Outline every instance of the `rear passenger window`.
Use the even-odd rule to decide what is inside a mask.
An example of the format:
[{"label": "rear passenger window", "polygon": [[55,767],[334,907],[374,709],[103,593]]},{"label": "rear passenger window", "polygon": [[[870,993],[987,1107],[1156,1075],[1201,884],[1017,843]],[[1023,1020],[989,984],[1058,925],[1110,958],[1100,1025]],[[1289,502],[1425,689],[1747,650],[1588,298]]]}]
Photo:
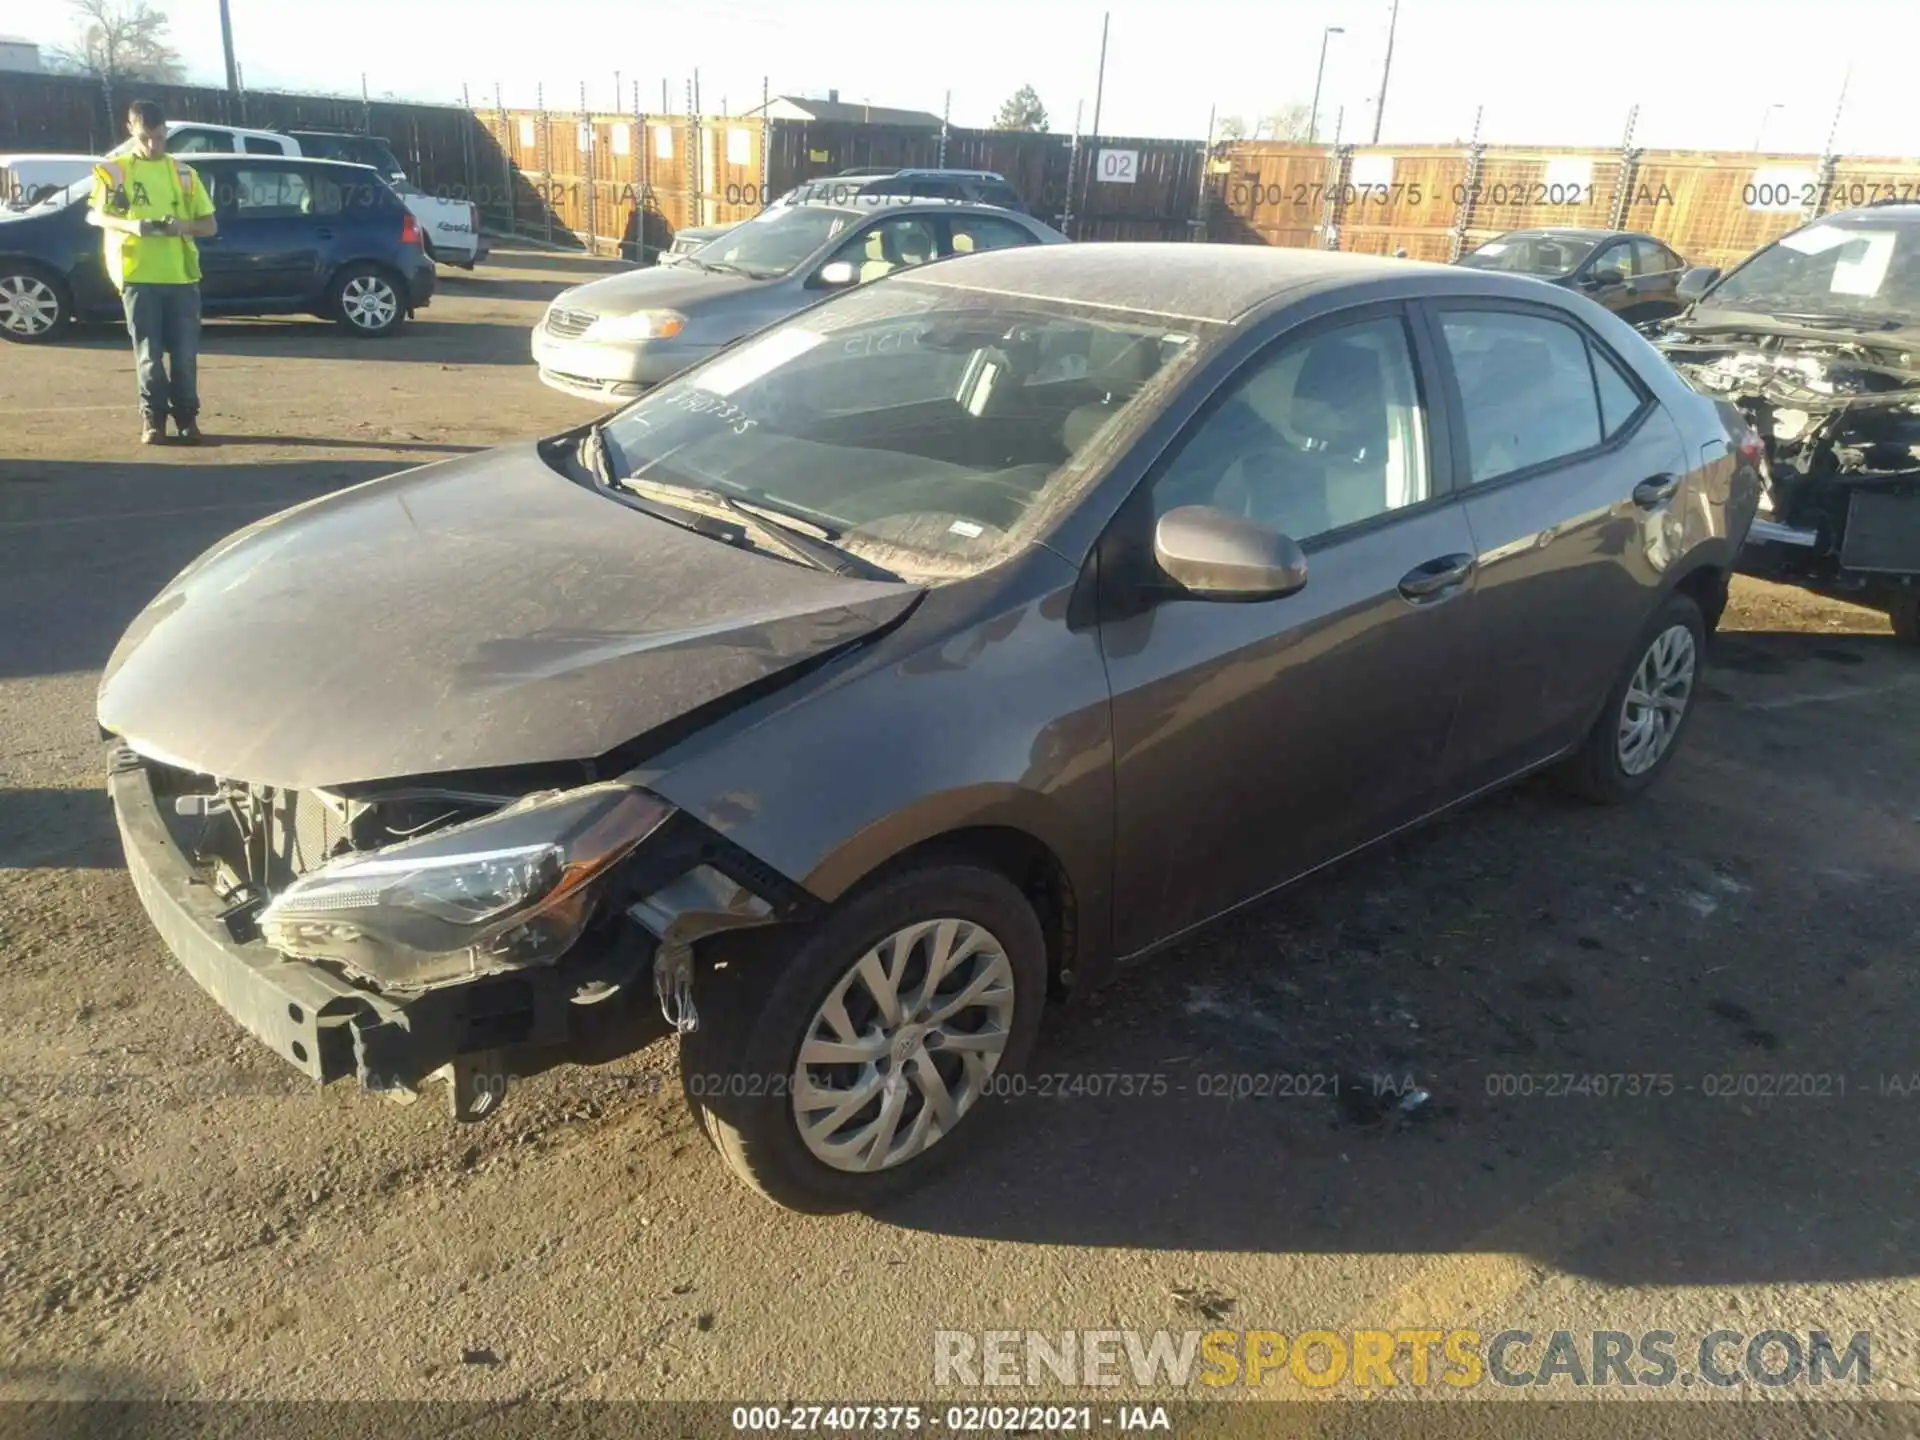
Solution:
[{"label": "rear passenger window", "polygon": [[243,142],[246,154],[280,155],[285,153],[284,149],[278,142],[260,137],[244,137]]},{"label": "rear passenger window", "polygon": [[1603,431],[1587,343],[1582,333],[1570,324],[1536,315],[1516,312],[1444,310],[1441,330],[1459,382],[1471,463],[1471,482],[1478,484],[1581,453],[1600,444]]},{"label": "rear passenger window", "polygon": [[176,154],[211,153],[231,153],[235,150],[232,133],[228,132],[195,129],[169,132],[167,146],[169,153]]},{"label": "rear passenger window", "polygon": [[314,213],[315,198],[305,176],[295,171],[279,169],[242,169],[232,172],[230,181],[223,179],[220,189],[221,208],[230,208],[242,219],[294,218]]},{"label": "rear passenger window", "polygon": [[1604,348],[1590,343],[1589,348],[1605,437],[1609,440],[1618,435],[1638,412],[1644,401],[1643,395],[1623,372],[1618,363]]}]

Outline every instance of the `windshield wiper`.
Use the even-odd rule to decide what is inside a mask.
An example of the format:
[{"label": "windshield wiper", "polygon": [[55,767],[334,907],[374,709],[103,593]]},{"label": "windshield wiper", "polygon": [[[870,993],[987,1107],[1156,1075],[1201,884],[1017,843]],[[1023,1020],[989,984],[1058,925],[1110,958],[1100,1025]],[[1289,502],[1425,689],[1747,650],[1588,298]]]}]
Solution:
[{"label": "windshield wiper", "polygon": [[623,491],[623,503],[652,516],[710,538],[739,547],[750,543],[746,527],[694,510],[646,498],[616,474],[607,445],[604,420],[593,424],[582,437],[578,454],[580,461],[603,489]]},{"label": "windshield wiper", "polygon": [[[634,478],[621,482],[623,488],[631,490],[643,485],[675,492],[728,513],[745,517],[791,558],[828,573],[865,579],[897,581],[899,576],[781,518],[777,510],[757,502],[743,501],[717,490],[668,482]],[[804,522],[817,531],[826,528]]]}]

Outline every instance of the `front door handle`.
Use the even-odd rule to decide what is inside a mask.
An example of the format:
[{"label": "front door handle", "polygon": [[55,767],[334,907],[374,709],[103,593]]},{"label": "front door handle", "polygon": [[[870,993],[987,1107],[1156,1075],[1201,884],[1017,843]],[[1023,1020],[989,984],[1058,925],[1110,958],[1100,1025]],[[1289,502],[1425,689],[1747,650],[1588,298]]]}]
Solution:
[{"label": "front door handle", "polygon": [[1633,494],[1634,503],[1644,509],[1651,509],[1670,500],[1681,485],[1680,477],[1672,474],[1660,474],[1648,478],[1635,487]]},{"label": "front door handle", "polygon": [[1472,554],[1452,554],[1429,561],[1409,572],[1399,583],[1398,588],[1403,597],[1416,603],[1441,598],[1455,590],[1472,574],[1476,561]]}]

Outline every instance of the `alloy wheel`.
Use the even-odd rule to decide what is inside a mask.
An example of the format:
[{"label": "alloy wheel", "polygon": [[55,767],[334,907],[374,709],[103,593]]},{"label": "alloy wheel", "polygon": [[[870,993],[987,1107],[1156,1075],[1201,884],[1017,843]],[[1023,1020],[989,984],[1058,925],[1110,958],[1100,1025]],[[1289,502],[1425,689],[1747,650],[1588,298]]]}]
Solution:
[{"label": "alloy wheel", "polygon": [[1617,757],[1623,773],[1636,777],[1652,769],[1668,751],[1690,703],[1697,667],[1696,645],[1691,629],[1676,623],[1656,636],[1642,656],[1627,690],[1620,714],[1617,735]]},{"label": "alloy wheel", "polygon": [[341,291],[341,306],[347,317],[356,327],[367,330],[381,330],[392,322],[398,310],[398,298],[391,284],[379,276],[361,275],[350,279]]},{"label": "alloy wheel", "polygon": [[921,1154],[947,1135],[986,1092],[1012,1033],[1015,1003],[1014,973],[1003,944],[983,926],[963,919],[941,917],[896,930],[857,959],[834,985],[804,1031],[792,1079],[792,1116],[807,1150],[838,1171],[866,1172],[888,1169]]},{"label": "alloy wheel", "polygon": [[59,320],[60,299],[51,286],[36,275],[26,274],[0,275],[0,328],[17,336],[37,338],[49,332]]}]

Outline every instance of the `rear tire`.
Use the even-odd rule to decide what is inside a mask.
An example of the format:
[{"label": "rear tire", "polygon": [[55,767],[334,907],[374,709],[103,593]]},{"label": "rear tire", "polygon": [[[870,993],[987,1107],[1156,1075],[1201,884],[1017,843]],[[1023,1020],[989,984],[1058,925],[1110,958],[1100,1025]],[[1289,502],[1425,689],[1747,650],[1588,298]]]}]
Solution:
[{"label": "rear tire", "polygon": [[1632,798],[1650,786],[1669,763],[1693,714],[1705,652],[1706,626],[1699,605],[1687,594],[1675,593],[1665,600],[1641,636],[1623,673],[1609,692],[1592,730],[1580,750],[1563,763],[1556,776],[1565,790],[1594,804],[1617,804]]},{"label": "rear tire", "polygon": [[358,338],[385,338],[398,329],[405,319],[407,304],[405,286],[392,272],[371,263],[346,266],[335,279],[330,291],[329,312],[342,329]]},{"label": "rear tire", "polygon": [[[1047,975],[1044,935],[1030,903],[1005,876],[963,861],[943,861],[898,873],[844,904],[797,940],[796,948],[702,975],[699,1028],[682,1039],[682,1077],[688,1105],[734,1174],[760,1195],[785,1208],[820,1214],[866,1209],[925,1184],[980,1143],[1009,1084],[1025,1067],[1040,1025]],[[865,976],[892,977],[899,1003],[891,1023]],[[818,1099],[841,1091],[870,1097],[854,1109]],[[947,975],[929,986],[926,978],[942,953],[956,956]],[[981,998],[941,1018],[946,1007],[977,988]],[[803,1045],[816,1057],[802,1068]],[[818,1059],[843,1052],[860,1059]]]},{"label": "rear tire", "polygon": [[57,339],[65,333],[73,317],[74,307],[66,285],[54,271],[28,261],[0,262],[0,338],[20,343],[44,343]]}]

